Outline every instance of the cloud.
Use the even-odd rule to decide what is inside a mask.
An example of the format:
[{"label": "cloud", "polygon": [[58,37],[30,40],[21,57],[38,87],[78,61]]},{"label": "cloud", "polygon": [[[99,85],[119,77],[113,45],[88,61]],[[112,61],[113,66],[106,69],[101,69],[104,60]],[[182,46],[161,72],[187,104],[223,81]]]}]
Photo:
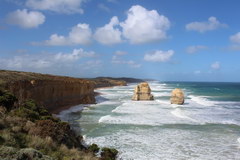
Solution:
[{"label": "cloud", "polygon": [[6,69],[24,70],[33,71],[45,70],[46,71],[49,69],[57,68],[64,69],[64,67],[70,67],[75,64],[76,64],[78,60],[88,57],[88,58],[92,58],[96,57],[96,53],[92,51],[88,52],[83,50],[84,49],[75,49],[70,53],[59,53],[55,54],[43,53],[35,55],[36,54],[27,54],[19,56],[19,55],[12,58],[6,59],[4,59],[0,58],[0,67]]},{"label": "cloud", "polygon": [[234,51],[239,51],[240,49],[240,32],[239,32],[235,34],[230,36],[229,39],[232,43],[228,48],[229,50]]},{"label": "cloud", "polygon": [[70,34],[66,37],[61,35],[56,34],[52,34],[49,39],[41,43],[35,42],[31,43],[33,44],[40,45],[55,46],[59,46],[76,45],[87,45],[91,43],[92,36],[92,32],[88,24],[82,23],[84,24],[79,23],[79,24],[73,27],[69,33]]},{"label": "cloud", "polygon": [[174,51],[172,50],[164,51],[159,50],[149,53],[145,54],[144,59],[145,61],[156,62],[164,62],[169,61],[172,56],[174,55]]},{"label": "cloud", "polygon": [[27,0],[25,4],[28,7],[37,10],[46,10],[54,12],[59,13],[69,14],[78,13],[82,14],[83,13],[83,9],[80,7],[82,7],[82,3],[86,1],[87,0]]},{"label": "cloud", "polygon": [[98,28],[97,29],[94,36],[95,40],[96,40],[100,43],[106,45],[111,45],[115,44],[123,42],[122,41],[121,34],[122,34],[120,30],[118,28],[114,28],[115,25],[116,27],[119,23],[119,21],[117,17],[115,16],[113,17],[112,17],[109,23],[102,27]]},{"label": "cloud", "polygon": [[128,53],[124,51],[119,51],[119,50],[114,53],[114,54],[119,56],[126,55]]},{"label": "cloud", "polygon": [[192,54],[200,51],[208,48],[208,47],[201,45],[197,45],[195,46],[191,46],[187,47],[186,52],[190,54]]},{"label": "cloud", "polygon": [[75,61],[81,58],[86,57],[95,57],[96,55],[96,53],[92,51],[88,52],[87,52],[82,49],[74,49],[72,53],[70,54],[59,53],[54,56],[54,59],[57,61]]},{"label": "cloud", "polygon": [[105,4],[101,3],[99,5],[98,3],[98,8],[106,12],[110,12],[110,8],[108,8]]},{"label": "cloud", "polygon": [[15,11],[8,14],[7,17],[7,23],[14,25],[21,26],[19,27],[26,28],[37,28],[37,27],[45,22],[45,17],[41,12],[33,11],[27,11],[27,9],[19,10],[19,9]]},{"label": "cloud", "polygon": [[231,42],[235,43],[240,44],[240,32],[237,33],[231,36],[230,37]]},{"label": "cloud", "polygon": [[220,66],[220,62],[217,61],[213,63],[212,62],[211,67],[212,69],[216,70],[220,69],[221,65]]},{"label": "cloud", "polygon": [[167,38],[166,32],[169,28],[170,26],[170,22],[167,17],[157,14],[159,13],[155,10],[150,10],[150,11],[139,5],[135,5],[130,8],[127,13],[127,19],[119,25],[123,26],[122,27],[123,29],[123,34],[125,38],[129,40],[133,44],[138,44],[152,42],[162,40]]},{"label": "cloud", "polygon": [[116,51],[114,56],[112,57],[112,61],[110,61],[114,64],[126,64],[133,68],[137,68],[141,67],[141,64],[139,64],[132,60],[124,60],[120,57],[127,54],[127,52],[120,51]]},{"label": "cloud", "polygon": [[210,31],[215,30],[219,28],[225,27],[228,25],[219,22],[216,17],[212,17],[214,16],[210,17],[209,18],[207,22],[192,22],[186,25],[186,29],[190,31],[197,31],[201,33],[203,33],[207,31]]}]

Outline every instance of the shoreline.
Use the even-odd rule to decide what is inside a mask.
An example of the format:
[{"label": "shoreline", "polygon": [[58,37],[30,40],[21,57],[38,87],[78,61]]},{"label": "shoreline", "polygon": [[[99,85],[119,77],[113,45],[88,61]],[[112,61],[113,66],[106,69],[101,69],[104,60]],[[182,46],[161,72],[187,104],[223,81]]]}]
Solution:
[{"label": "shoreline", "polygon": [[[51,114],[59,115],[61,112],[69,109],[76,106],[81,105],[92,105],[90,104],[80,104],[76,105],[73,105],[75,106],[70,105],[62,107],[57,108],[48,112],[52,113]],[[101,93],[99,92],[95,92],[95,90],[103,89],[108,88],[112,88],[117,86],[109,86],[107,87],[99,87],[94,89],[94,95],[95,97],[101,95]],[[95,104],[97,103],[92,103]]]}]

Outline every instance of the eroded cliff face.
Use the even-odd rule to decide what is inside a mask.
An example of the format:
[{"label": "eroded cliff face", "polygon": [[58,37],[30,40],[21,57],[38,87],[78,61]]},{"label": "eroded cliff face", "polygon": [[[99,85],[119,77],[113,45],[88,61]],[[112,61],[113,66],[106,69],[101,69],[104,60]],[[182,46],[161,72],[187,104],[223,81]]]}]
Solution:
[{"label": "eroded cliff face", "polygon": [[22,103],[24,101],[28,99],[32,99],[36,101],[38,105],[42,105],[51,112],[56,113],[62,110],[75,105],[82,104],[91,104],[95,103],[95,96],[94,89],[97,88],[102,87],[123,86],[127,85],[126,79],[133,81],[139,79],[125,78],[118,78],[102,77],[91,79],[85,79],[75,78],[63,76],[57,76],[45,74],[36,73],[28,72],[10,71],[6,70],[0,70],[0,88],[8,90],[15,95],[18,99],[18,103]]},{"label": "eroded cliff face", "polygon": [[43,80],[26,80],[12,81],[6,84],[6,89],[13,93],[18,99],[19,104],[20,103],[27,99],[32,99],[36,101],[39,105],[43,105],[45,107],[50,111],[55,111],[61,109],[59,108],[68,107],[80,104],[90,104],[95,103],[94,90],[94,86],[93,82],[86,80],[80,79],[66,78],[62,78]]}]

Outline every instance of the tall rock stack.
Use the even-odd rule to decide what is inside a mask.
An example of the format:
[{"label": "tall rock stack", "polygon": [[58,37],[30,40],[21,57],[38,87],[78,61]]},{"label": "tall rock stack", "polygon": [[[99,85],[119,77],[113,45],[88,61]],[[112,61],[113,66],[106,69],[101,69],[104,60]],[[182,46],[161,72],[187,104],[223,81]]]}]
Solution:
[{"label": "tall rock stack", "polygon": [[143,83],[138,84],[135,89],[134,92],[134,96],[133,94],[132,100],[139,101],[155,100],[154,99],[154,98],[152,94],[151,95],[151,90],[148,83],[147,82],[143,82]]},{"label": "tall rock stack", "polygon": [[171,104],[176,104],[180,105],[184,104],[184,94],[182,90],[178,88],[177,88],[173,90],[172,93],[170,101],[171,101]]}]

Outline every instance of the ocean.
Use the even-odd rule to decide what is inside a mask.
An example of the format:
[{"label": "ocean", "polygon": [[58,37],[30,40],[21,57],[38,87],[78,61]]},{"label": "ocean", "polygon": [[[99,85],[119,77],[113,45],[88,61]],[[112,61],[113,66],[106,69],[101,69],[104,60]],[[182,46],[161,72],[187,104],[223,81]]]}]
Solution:
[{"label": "ocean", "polygon": [[[115,147],[119,152],[119,159],[128,160],[223,160],[240,160],[240,83],[225,83],[181,82],[163,82],[154,81],[149,82],[155,101],[131,101],[134,89],[137,84],[131,84],[127,86],[99,89],[95,91],[101,93],[97,98],[97,104],[85,106],[81,105],[73,107],[68,110],[62,111],[58,116],[63,120],[68,121],[75,130],[83,135],[87,144],[95,143],[102,147]],[[171,91],[176,88],[182,88],[185,94],[185,105],[174,105],[170,104],[170,99]]]}]

